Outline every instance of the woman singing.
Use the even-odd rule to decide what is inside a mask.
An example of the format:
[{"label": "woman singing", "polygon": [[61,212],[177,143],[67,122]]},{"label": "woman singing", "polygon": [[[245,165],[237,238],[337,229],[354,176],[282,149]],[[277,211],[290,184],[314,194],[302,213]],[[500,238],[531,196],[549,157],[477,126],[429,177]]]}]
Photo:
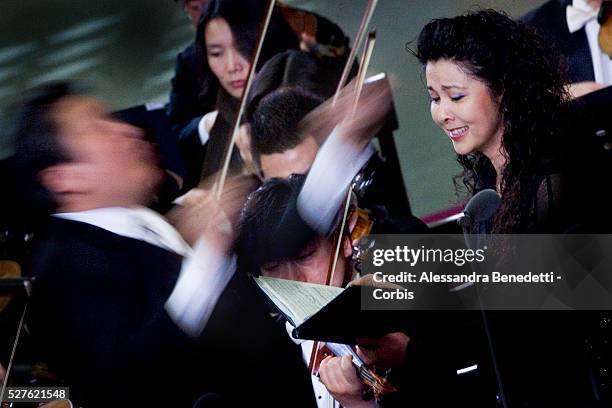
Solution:
[{"label": "woman singing", "polygon": [[425,25],[418,38],[416,56],[423,65],[431,104],[432,119],[448,136],[458,156],[458,161],[463,169],[463,183],[471,195],[485,188],[493,188],[502,196],[502,203],[491,225],[492,231],[501,233],[540,232],[563,232],[576,225],[567,194],[568,187],[566,161],[562,160],[563,109],[568,99],[566,88],[567,83],[561,61],[553,50],[541,42],[532,31],[504,15],[490,9],[453,18],[437,19]]}]

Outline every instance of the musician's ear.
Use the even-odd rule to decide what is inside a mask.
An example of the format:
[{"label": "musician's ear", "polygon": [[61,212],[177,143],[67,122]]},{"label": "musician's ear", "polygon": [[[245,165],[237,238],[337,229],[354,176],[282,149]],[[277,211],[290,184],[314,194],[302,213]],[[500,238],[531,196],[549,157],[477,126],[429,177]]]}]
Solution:
[{"label": "musician's ear", "polygon": [[352,255],[352,247],[350,237],[348,235],[343,238],[343,248],[342,246],[343,256],[346,258],[350,258]]}]

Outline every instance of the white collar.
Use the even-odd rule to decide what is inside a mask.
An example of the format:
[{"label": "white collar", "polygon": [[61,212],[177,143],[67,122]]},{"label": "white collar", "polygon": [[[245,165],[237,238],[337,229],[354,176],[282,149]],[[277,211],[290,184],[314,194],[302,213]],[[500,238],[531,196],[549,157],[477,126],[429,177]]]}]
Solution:
[{"label": "white collar", "polygon": [[184,256],[191,251],[190,247],[182,238],[176,229],[169,224],[161,215],[145,207],[138,206],[133,208],[121,207],[108,207],[76,212],[56,213],[54,217],[86,223],[125,237],[141,240],[172,251]]},{"label": "white collar", "polygon": [[590,5],[589,6],[585,0],[573,0],[572,3],[573,7],[574,7],[583,11],[590,12],[595,11],[593,10],[597,11],[599,9],[593,9]]},{"label": "white collar", "polygon": [[588,5],[585,0],[573,0],[573,5],[568,5],[566,8],[566,20],[569,32],[574,33],[593,23],[597,24],[598,10],[595,10]]}]

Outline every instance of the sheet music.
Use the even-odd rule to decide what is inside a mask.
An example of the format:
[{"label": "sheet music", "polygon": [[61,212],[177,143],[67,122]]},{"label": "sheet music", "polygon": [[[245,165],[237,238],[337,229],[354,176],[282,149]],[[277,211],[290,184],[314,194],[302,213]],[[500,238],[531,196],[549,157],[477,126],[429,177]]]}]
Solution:
[{"label": "sheet music", "polygon": [[270,298],[287,316],[295,327],[299,325],[310,316],[314,314],[343,291],[342,288],[335,287],[282,279],[261,276],[255,279],[257,283]]}]

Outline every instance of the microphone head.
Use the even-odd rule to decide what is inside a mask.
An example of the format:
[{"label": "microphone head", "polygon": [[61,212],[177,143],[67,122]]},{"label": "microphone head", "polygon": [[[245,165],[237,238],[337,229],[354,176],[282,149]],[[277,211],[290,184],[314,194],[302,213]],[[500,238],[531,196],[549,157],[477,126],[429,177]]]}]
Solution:
[{"label": "microphone head", "polygon": [[465,215],[473,222],[479,223],[488,220],[497,210],[501,203],[501,197],[494,189],[485,189],[474,195],[468,202],[464,210]]}]

